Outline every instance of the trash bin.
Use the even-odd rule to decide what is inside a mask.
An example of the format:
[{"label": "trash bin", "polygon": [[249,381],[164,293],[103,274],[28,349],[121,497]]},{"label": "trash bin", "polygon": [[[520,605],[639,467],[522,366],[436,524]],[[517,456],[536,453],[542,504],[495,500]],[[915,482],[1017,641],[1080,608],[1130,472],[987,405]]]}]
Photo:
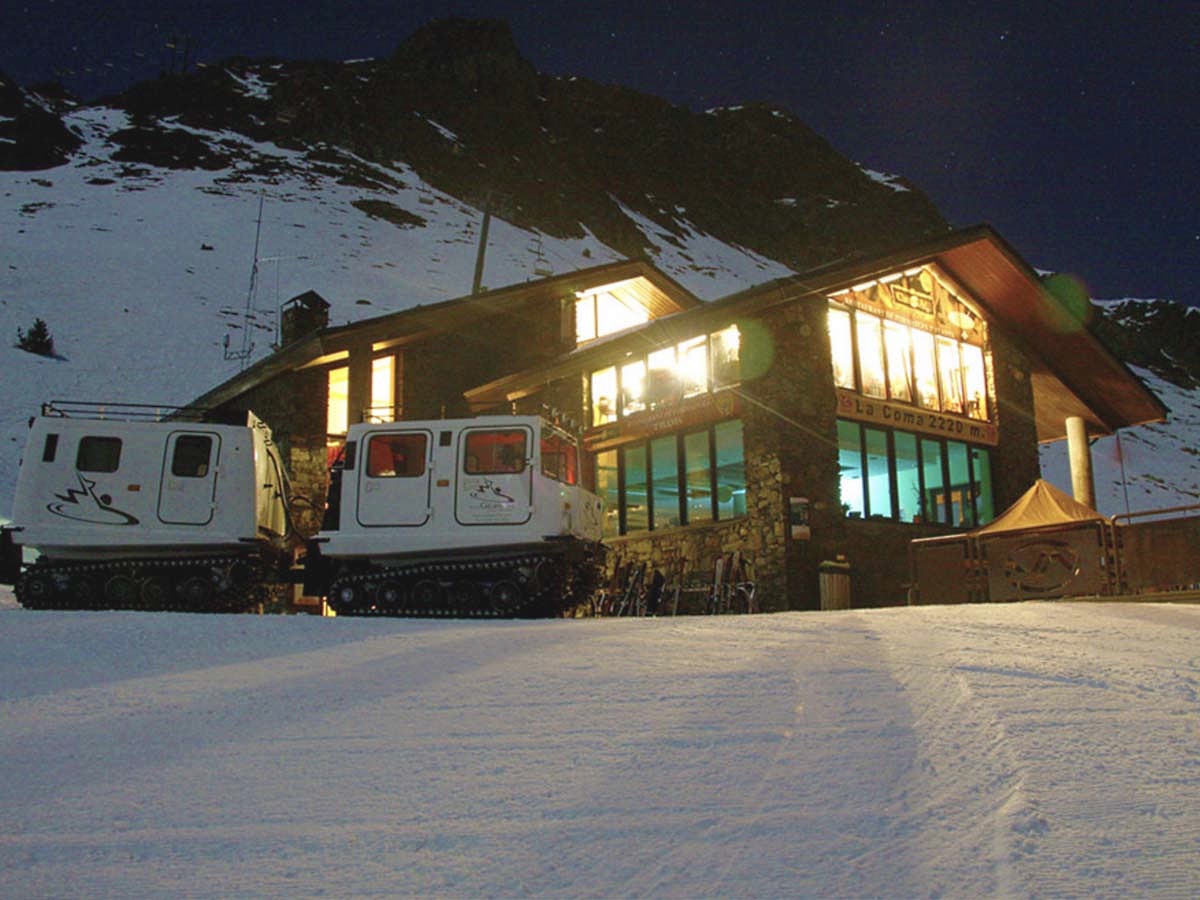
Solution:
[{"label": "trash bin", "polygon": [[850,609],[851,588],[850,565],[840,554],[837,559],[823,561],[819,566],[819,591],[822,610],[841,610]]}]

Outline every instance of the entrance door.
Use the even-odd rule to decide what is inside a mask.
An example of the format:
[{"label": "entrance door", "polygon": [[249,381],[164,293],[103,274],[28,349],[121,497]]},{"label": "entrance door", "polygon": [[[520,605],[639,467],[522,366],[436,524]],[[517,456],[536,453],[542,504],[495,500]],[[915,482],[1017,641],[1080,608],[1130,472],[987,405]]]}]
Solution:
[{"label": "entrance door", "polygon": [[456,521],[464,525],[522,524],[532,518],[533,432],[527,425],[510,427],[472,428],[461,432],[455,503]]},{"label": "entrance door", "polygon": [[409,430],[387,429],[366,434],[361,448],[357,518],[360,525],[368,527],[401,526],[415,527],[425,524],[430,517],[430,462],[431,432],[419,429]]},{"label": "entrance door", "polygon": [[182,525],[208,525],[213,519],[220,447],[220,436],[214,432],[176,431],[169,434],[165,450],[158,506],[158,517],[163,523]]}]

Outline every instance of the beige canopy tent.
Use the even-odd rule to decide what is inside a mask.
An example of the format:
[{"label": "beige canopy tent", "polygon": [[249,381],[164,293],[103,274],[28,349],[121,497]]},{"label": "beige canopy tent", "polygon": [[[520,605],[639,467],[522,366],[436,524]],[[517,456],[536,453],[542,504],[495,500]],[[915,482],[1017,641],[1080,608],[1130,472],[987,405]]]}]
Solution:
[{"label": "beige canopy tent", "polygon": [[977,535],[1016,531],[1088,521],[1104,520],[1098,512],[1079,502],[1052,484],[1039,478],[1027,492],[992,522],[975,530],[973,534]]}]

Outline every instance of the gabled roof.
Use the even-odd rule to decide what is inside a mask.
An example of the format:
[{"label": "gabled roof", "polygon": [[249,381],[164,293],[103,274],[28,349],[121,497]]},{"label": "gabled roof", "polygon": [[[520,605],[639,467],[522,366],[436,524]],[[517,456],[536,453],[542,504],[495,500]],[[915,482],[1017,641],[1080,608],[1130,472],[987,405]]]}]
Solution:
[{"label": "gabled roof", "polygon": [[431,304],[426,304],[340,326],[328,327],[293,341],[194,400],[192,407],[216,407],[283,373],[335,361],[347,356],[350,347],[369,343],[377,350],[403,346],[428,335],[445,332],[488,315],[509,313],[528,303],[571,296],[578,292],[603,288],[643,305],[655,316],[668,315],[700,305],[701,301],[664,273],[643,260],[624,260]]},{"label": "gabled roof", "polygon": [[583,370],[589,363],[671,342],[781,304],[824,297],[839,290],[901,270],[934,262],[967,291],[983,313],[1021,347],[1032,362],[1031,381],[1034,394],[1037,436],[1041,442],[1065,438],[1065,419],[1072,414],[1085,418],[1092,434],[1106,434],[1117,428],[1165,419],[1167,409],[1149,389],[1093,336],[1083,324],[1046,291],[1036,272],[989,226],[983,225],[954,232],[871,259],[834,263],[766,283],[597,342],[537,368],[497,380],[468,392],[467,397],[476,407],[526,395],[547,382]]}]

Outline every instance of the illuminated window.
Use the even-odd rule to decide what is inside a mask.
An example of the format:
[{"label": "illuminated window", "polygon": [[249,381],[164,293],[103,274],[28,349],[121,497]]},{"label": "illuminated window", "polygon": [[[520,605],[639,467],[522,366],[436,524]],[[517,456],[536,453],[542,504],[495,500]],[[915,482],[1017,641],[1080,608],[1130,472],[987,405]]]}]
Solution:
[{"label": "illuminated window", "polygon": [[851,315],[847,309],[830,308],[828,315],[828,327],[835,384],[839,387],[853,390],[855,386]]},{"label": "illuminated window", "polygon": [[740,380],[740,331],[735,325],[710,335],[712,370],[712,385],[714,389],[736,385]]},{"label": "illuminated window", "polygon": [[949,338],[940,336],[936,338],[937,354],[942,403],[942,409],[949,412],[960,413],[964,412],[962,377],[962,367],[957,342]]},{"label": "illuminated window", "polygon": [[923,407],[936,410],[940,407],[934,338],[933,334],[913,328],[911,335],[913,350],[916,402]]},{"label": "illuminated window", "polygon": [[746,514],[746,488],[742,422],[730,420],[696,432],[662,436],[645,443],[630,444],[619,451],[605,451],[595,456],[595,489],[606,501],[606,536],[735,518]]},{"label": "illuminated window", "polygon": [[887,397],[884,364],[882,334],[882,322],[878,317],[859,311],[855,316],[861,380],[861,392],[868,396],[882,398]]},{"label": "illuminated window", "polygon": [[620,376],[620,393],[621,397],[620,410],[623,417],[646,409],[645,394],[646,370],[646,363],[642,360],[637,360],[621,367]]},{"label": "illuminated window", "polygon": [[370,411],[369,420],[377,422],[389,422],[395,420],[395,356],[387,355],[372,359],[372,373]]},{"label": "illuminated window", "polygon": [[328,371],[327,435],[345,435],[348,429],[349,415],[348,405],[349,395],[349,367],[339,367]]},{"label": "illuminated window", "polygon": [[884,340],[887,364],[889,397],[911,403],[913,396],[913,369],[911,357],[911,349],[910,328],[903,324],[891,321],[884,321]]},{"label": "illuminated window", "polygon": [[881,430],[845,420],[838,420],[840,492],[844,510],[849,517],[891,518],[906,522],[934,522],[972,528],[995,518],[990,453],[986,448],[972,447],[957,441],[918,437],[910,432]]},{"label": "illuminated window", "polygon": [[609,292],[600,291],[577,298],[575,307],[576,319],[576,343],[582,343],[647,322],[650,318],[648,310],[637,302],[625,300]]},{"label": "illuminated window", "polygon": [[676,402],[682,396],[680,383],[677,376],[676,349],[672,346],[651,353],[647,358],[647,371],[646,400],[651,408]]},{"label": "illuminated window", "polygon": [[988,412],[986,378],[983,354],[981,348],[968,344],[960,345],[966,396],[966,411],[972,418],[988,419]]},{"label": "illuminated window", "polygon": [[619,369],[614,365],[590,374],[591,425],[598,426],[631,415],[674,403],[682,399],[737,384],[740,380],[740,333],[736,325],[720,331],[696,337],[672,346],[658,349],[645,356],[626,360]]},{"label": "illuminated window", "polygon": [[600,425],[615,421],[617,417],[617,375],[615,367],[610,367],[596,372],[591,375],[592,425]]},{"label": "illuminated window", "polygon": [[707,339],[702,336],[679,345],[678,354],[679,375],[684,397],[695,396],[708,390],[708,362]]}]

